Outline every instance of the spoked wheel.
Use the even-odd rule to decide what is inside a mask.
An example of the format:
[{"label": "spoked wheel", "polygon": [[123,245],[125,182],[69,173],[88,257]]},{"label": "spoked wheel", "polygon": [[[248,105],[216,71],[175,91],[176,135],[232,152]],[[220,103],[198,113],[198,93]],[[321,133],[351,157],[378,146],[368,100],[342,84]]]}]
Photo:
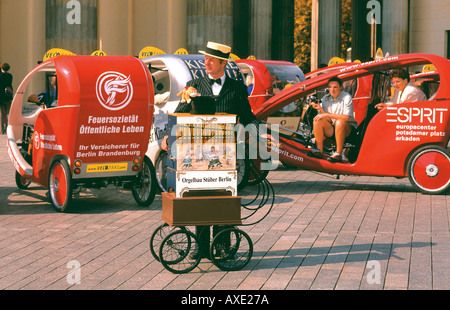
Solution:
[{"label": "spoked wheel", "polygon": [[186,228],[184,227],[178,227],[170,226],[166,223],[165,223],[161,225],[152,233],[150,240],[150,250],[154,258],[158,261],[160,261],[159,256],[158,257],[160,247],[162,242],[166,236],[167,236],[171,233],[178,230],[186,230]]},{"label": "spoked wheel", "polygon": [[31,183],[31,181],[20,175],[20,173],[16,171],[15,176],[15,180],[16,184],[19,189],[24,189],[28,188]]},{"label": "spoked wheel", "polygon": [[67,210],[70,202],[72,198],[72,193],[71,174],[69,166],[65,159],[59,159],[54,162],[51,166],[49,176],[49,191],[52,204],[57,211],[62,212],[68,211]]},{"label": "spoked wheel", "polygon": [[411,183],[416,189],[425,194],[438,194],[443,193],[449,189],[450,185],[450,152],[442,147],[436,146],[426,146],[419,149],[412,155],[408,165],[408,176]]},{"label": "spoked wheel", "polygon": [[171,272],[177,274],[187,273],[194,269],[199,263],[201,259],[201,255],[198,255],[199,245],[196,235],[189,231],[185,230],[177,230],[166,236],[162,242],[159,251],[159,257],[160,261],[165,268]]},{"label": "spoked wheel", "polygon": [[242,230],[235,228],[228,228],[218,233],[214,238],[211,244],[210,251],[210,256],[213,263],[220,269],[224,271],[234,271],[239,270],[246,266],[251,259],[253,252],[253,244],[249,236]]},{"label": "spoked wheel", "polygon": [[155,169],[150,159],[145,155],[142,165],[142,170],[139,175],[138,179],[133,186],[132,190],[133,196],[138,205],[146,207],[150,205],[153,201],[155,197],[156,193],[157,179],[156,181]]}]

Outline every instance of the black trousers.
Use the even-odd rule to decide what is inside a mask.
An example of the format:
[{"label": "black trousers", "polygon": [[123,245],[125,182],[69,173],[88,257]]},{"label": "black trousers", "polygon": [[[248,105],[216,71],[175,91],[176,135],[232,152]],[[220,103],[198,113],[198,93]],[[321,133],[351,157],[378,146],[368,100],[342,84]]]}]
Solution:
[{"label": "black trousers", "polygon": [[[196,226],[196,235],[198,239],[199,245],[199,255],[203,258],[210,258],[210,245],[215,236],[222,231],[229,228],[232,228],[233,226],[224,225],[219,226],[215,225],[212,228],[212,239],[211,236],[211,226]],[[223,245],[230,245],[230,235],[228,234],[223,236],[219,242]]]}]

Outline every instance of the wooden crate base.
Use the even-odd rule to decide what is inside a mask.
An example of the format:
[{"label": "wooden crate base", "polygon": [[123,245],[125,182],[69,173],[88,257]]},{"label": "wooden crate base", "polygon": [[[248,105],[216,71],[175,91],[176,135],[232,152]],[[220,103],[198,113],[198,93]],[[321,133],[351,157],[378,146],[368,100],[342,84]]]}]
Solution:
[{"label": "wooden crate base", "polygon": [[176,198],[174,193],[162,192],[162,220],[172,226],[187,226],[210,225],[239,225],[242,223],[241,216],[241,197],[231,196],[200,196]]}]

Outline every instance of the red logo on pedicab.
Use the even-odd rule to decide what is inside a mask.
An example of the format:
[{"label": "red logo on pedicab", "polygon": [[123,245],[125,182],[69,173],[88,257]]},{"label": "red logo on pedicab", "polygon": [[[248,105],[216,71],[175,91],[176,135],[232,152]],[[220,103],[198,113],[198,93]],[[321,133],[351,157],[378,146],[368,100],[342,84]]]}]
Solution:
[{"label": "red logo on pedicab", "polygon": [[132,98],[133,94],[133,87],[130,76],[127,76],[121,73],[112,71],[108,71],[100,75],[97,80],[96,85],[96,89],[97,97],[102,106],[110,110],[118,110],[122,109],[127,106],[130,102]]},{"label": "red logo on pedicab", "polygon": [[34,132],[34,147],[37,149],[39,149],[40,145],[39,133],[38,132]]}]

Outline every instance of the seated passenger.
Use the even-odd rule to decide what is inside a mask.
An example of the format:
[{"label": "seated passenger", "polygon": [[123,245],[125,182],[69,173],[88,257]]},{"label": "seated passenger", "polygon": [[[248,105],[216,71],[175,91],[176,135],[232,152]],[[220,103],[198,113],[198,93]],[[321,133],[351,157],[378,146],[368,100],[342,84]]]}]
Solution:
[{"label": "seated passenger", "polygon": [[312,107],[319,111],[318,115],[314,117],[313,126],[313,130],[316,142],[316,149],[310,152],[306,155],[317,158],[323,158],[323,146],[325,138],[334,136],[336,140],[336,151],[327,159],[331,162],[341,162],[345,139],[351,134],[352,130],[356,130],[357,124],[353,115],[353,105],[351,95],[346,92],[342,91],[342,82],[338,77],[333,77],[328,82],[329,93],[322,98],[322,104],[315,102],[311,103]]},{"label": "seated passenger", "polygon": [[33,94],[28,97],[28,101],[33,102],[43,107],[43,108],[47,108],[56,107],[58,98],[57,91],[57,79],[56,74],[52,76],[51,77],[50,82],[51,90],[43,92],[37,95],[38,94]]},{"label": "seated passenger", "polygon": [[425,93],[417,87],[413,85],[410,81],[410,76],[408,72],[404,69],[394,69],[390,75],[395,91],[393,96],[389,102],[384,103],[380,103],[374,106],[379,110],[381,110],[391,105],[405,102],[426,101],[427,99]]}]

